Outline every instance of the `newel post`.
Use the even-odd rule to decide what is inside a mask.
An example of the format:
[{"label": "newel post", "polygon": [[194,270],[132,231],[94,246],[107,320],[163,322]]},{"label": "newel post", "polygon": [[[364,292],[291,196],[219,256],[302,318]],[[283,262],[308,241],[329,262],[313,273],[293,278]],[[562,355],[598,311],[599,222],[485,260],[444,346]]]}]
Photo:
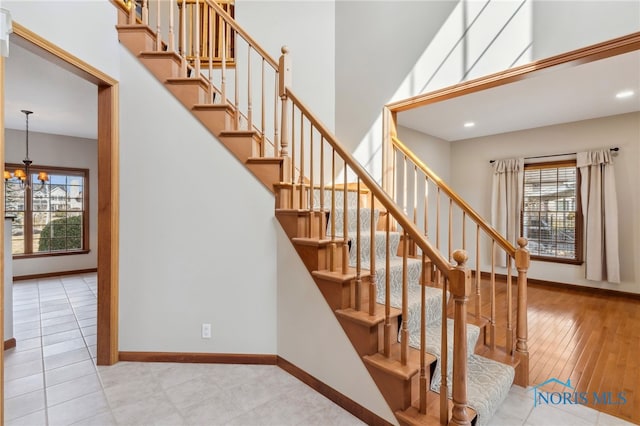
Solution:
[{"label": "newel post", "polygon": [[467,409],[468,402],[467,397],[467,328],[466,323],[468,298],[471,292],[471,272],[465,265],[468,258],[466,251],[462,250],[455,250],[452,255],[457,264],[449,274],[450,289],[454,302],[453,382],[452,395],[453,402],[452,417],[449,424],[456,425],[471,425]]},{"label": "newel post", "polygon": [[288,105],[287,88],[291,86],[292,79],[291,74],[291,63],[289,55],[288,57],[289,50],[287,46],[282,46],[281,50],[282,54],[279,59],[279,94],[282,106],[281,125],[281,136],[280,157],[286,157],[288,154],[288,137],[289,139],[287,122],[288,116]]},{"label": "newel post", "polygon": [[520,362],[516,370],[516,374],[514,382],[520,386],[527,387],[529,383],[529,363],[528,340],[527,307],[527,274],[530,264],[530,256],[529,252],[526,248],[528,241],[525,237],[520,237],[517,242],[519,247],[516,249],[515,258],[515,262],[518,273],[517,288],[517,318],[516,341],[516,353],[519,358]]}]

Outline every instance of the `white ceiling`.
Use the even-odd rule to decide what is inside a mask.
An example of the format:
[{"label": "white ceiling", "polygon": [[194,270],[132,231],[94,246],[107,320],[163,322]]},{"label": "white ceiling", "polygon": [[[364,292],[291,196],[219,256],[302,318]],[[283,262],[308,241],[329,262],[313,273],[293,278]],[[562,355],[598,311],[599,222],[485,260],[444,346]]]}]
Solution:
[{"label": "white ceiling", "polygon": [[[519,130],[618,114],[640,110],[640,51],[576,66],[545,70],[537,76],[506,85],[403,112],[398,114],[399,124],[448,141],[453,141]],[[33,110],[29,124],[31,131],[50,133],[95,139],[97,135],[97,87],[75,75],[11,42],[9,56],[6,61],[5,92],[5,124],[7,128],[24,130],[25,118],[22,109]],[[627,89],[635,90],[635,96],[622,100],[615,99],[615,93]],[[476,122],[475,127],[465,128],[463,124],[468,121]]]},{"label": "white ceiling", "polygon": [[13,43],[10,43],[9,55],[6,59],[5,92],[5,127],[11,129],[25,130],[25,115],[20,111],[24,109],[33,111],[29,118],[29,131],[73,136],[93,139],[97,139],[97,86]]},{"label": "white ceiling", "polygon": [[[540,71],[535,77],[418,108],[397,114],[399,124],[448,141],[454,141],[532,128],[626,113],[640,110],[640,52],[636,51],[576,66],[562,67]],[[615,94],[623,90],[635,90],[635,96],[625,99],[616,99]],[[464,128],[464,122],[475,122],[475,127]]]}]

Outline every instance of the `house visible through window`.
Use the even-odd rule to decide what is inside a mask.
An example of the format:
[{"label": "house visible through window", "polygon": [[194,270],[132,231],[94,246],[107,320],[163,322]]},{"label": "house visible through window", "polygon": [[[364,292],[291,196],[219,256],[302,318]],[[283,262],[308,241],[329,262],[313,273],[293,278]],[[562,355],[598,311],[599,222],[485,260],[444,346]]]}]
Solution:
[{"label": "house visible through window", "polygon": [[[16,256],[35,256],[86,252],[89,246],[88,235],[88,170],[32,166],[29,171],[28,181],[23,185],[18,178],[12,178],[5,181],[5,215],[14,217],[12,228],[12,253]],[[41,183],[37,178],[40,171],[48,172],[49,181]],[[23,169],[23,165],[15,164],[5,164],[5,170]]]},{"label": "house visible through window", "polygon": [[578,175],[575,161],[551,162],[525,165],[524,178],[524,191],[522,215],[522,235],[529,240],[528,248],[532,257],[544,260],[578,263],[582,261],[582,226],[578,184]]}]

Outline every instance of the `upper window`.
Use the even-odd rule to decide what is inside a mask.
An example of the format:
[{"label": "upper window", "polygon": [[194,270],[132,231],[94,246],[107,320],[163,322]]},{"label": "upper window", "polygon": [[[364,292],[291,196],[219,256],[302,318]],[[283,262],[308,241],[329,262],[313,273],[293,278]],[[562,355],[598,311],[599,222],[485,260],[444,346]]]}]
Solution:
[{"label": "upper window", "polygon": [[580,263],[582,259],[582,251],[581,247],[582,235],[581,214],[578,185],[578,175],[575,161],[550,162],[525,165],[524,178],[524,191],[522,215],[522,235],[529,240],[528,248],[532,257],[541,260]]},{"label": "upper window", "polygon": [[[14,217],[12,228],[12,252],[14,256],[37,256],[59,254],[84,253],[89,249],[88,229],[88,170],[48,167],[30,166],[28,179],[24,184],[17,178],[12,178],[5,181],[5,210],[7,215]],[[38,180],[38,172],[48,172],[49,180],[43,183]],[[24,165],[14,164],[5,164],[5,170],[23,169]]]}]

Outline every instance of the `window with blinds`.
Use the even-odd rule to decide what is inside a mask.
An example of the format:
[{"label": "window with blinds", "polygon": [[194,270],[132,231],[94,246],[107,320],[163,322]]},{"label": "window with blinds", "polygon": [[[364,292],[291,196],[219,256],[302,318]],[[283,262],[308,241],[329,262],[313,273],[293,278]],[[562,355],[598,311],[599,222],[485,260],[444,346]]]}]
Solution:
[{"label": "window with blinds", "polygon": [[577,263],[581,263],[581,250],[582,232],[578,177],[575,160],[563,162],[550,162],[525,165],[524,180],[524,191],[522,215],[522,235],[529,240],[528,248],[532,257],[545,260]]}]

